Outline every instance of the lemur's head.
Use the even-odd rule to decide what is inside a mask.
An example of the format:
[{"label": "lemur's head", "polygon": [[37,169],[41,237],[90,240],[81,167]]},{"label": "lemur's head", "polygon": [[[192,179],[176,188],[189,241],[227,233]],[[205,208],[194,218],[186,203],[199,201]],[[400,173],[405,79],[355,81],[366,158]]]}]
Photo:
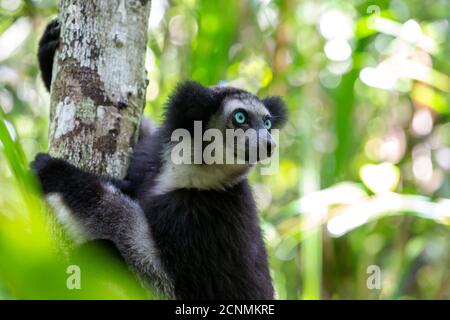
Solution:
[{"label": "lemur's head", "polygon": [[207,133],[208,129],[214,129],[222,134],[224,147],[232,151],[234,156],[250,164],[271,156],[277,145],[272,136],[272,130],[281,128],[286,121],[287,114],[285,105],[280,97],[268,97],[262,100],[247,91],[230,87],[205,87],[193,81],[188,81],[179,85],[170,99],[166,113],[165,125],[168,130],[185,129],[193,136],[195,132],[195,126],[201,124],[201,134],[205,140],[201,147],[204,152],[209,140],[213,141],[216,137],[213,132]]},{"label": "lemur's head", "polygon": [[[205,87],[193,81],[187,81],[177,86],[176,90],[170,98],[167,106],[163,128],[166,138],[171,138],[171,142],[167,141],[173,151],[179,152],[173,141],[181,141],[180,136],[187,135],[191,136],[189,155],[183,154],[184,159],[193,160],[188,167],[182,165],[182,169],[172,167],[171,171],[183,171],[184,176],[188,173],[196,178],[205,172],[220,185],[226,184],[235,178],[243,176],[253,164],[272,155],[276,145],[272,135],[274,129],[280,129],[286,121],[287,111],[284,103],[280,97],[268,97],[262,100],[247,91],[230,87]],[[186,153],[185,145],[181,153]],[[208,156],[212,156],[213,161],[211,162]],[[203,139],[198,143],[197,138]]]}]

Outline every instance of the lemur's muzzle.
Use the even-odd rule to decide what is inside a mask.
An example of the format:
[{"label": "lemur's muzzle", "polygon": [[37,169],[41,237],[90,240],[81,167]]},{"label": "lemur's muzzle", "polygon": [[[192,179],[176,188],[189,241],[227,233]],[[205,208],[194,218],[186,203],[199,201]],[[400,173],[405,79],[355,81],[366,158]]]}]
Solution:
[{"label": "lemur's muzzle", "polygon": [[259,161],[267,158],[271,156],[277,145],[271,134],[268,130],[264,129],[265,130],[260,130],[258,131],[257,140],[258,152],[257,161]]},{"label": "lemur's muzzle", "polygon": [[245,137],[242,139],[238,139],[237,149],[243,153],[237,152],[237,156],[241,155],[241,159],[242,159],[249,163],[253,164],[261,160],[271,157],[276,147],[276,143],[271,134],[267,129],[258,129],[260,130],[247,131]]}]

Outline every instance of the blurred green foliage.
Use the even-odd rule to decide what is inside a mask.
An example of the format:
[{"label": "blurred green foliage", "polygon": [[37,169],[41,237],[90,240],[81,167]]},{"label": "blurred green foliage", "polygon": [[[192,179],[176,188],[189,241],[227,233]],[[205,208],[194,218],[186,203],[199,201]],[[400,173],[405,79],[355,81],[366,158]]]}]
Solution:
[{"label": "blurred green foliage", "polygon": [[[444,0],[325,1],[263,0],[224,1],[190,0],[153,0],[146,60],[150,81],[147,93],[146,115],[160,121],[166,96],[179,80],[191,78],[207,85],[225,84],[242,87],[262,95],[282,95],[289,106],[290,120],[280,139],[280,168],[276,175],[261,176],[256,172],[251,177],[262,214],[262,225],[266,236],[274,280],[280,298],[349,299],[450,298],[450,64],[448,60],[450,49],[449,2]],[[49,99],[39,78],[36,57],[37,41],[45,25],[57,12],[55,1],[36,1],[0,0],[0,103],[2,110],[0,126],[0,298],[142,298],[146,297],[127,276],[118,271],[121,285],[96,284],[74,295],[65,290],[66,268],[50,249],[53,240],[44,229],[42,202],[36,195],[34,179],[28,174],[27,164],[39,150],[46,150]],[[377,265],[381,271],[381,289],[368,289],[368,266]],[[108,261],[99,261],[98,270],[111,265]]]}]

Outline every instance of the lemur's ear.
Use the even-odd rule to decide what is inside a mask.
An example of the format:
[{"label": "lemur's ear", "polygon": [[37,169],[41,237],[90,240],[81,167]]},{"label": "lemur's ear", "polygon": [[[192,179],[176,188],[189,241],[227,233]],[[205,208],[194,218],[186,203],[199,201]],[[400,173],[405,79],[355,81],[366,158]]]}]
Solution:
[{"label": "lemur's ear", "polygon": [[209,89],[194,81],[185,81],[178,85],[169,99],[166,114],[166,122],[170,124],[173,127],[190,129],[193,125],[193,121],[204,121],[203,126],[204,128],[211,115],[215,113],[219,107],[215,100],[213,92]]},{"label": "lemur's ear", "polygon": [[287,108],[284,102],[281,97],[277,96],[270,96],[268,97],[267,97],[262,101],[265,106],[270,113],[272,117],[272,128],[278,129],[282,128],[285,124],[287,120]]}]

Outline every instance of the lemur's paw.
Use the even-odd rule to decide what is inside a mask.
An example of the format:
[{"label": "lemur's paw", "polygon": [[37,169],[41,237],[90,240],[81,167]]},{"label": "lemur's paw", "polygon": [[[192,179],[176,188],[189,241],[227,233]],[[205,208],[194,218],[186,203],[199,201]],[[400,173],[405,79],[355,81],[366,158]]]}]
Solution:
[{"label": "lemur's paw", "polygon": [[47,174],[49,170],[56,166],[61,162],[65,162],[64,161],[56,158],[54,158],[49,155],[45,153],[38,153],[35,158],[33,162],[31,163],[31,167],[35,172],[38,176],[45,175]]},{"label": "lemur's paw", "polygon": [[58,192],[60,188],[62,183],[64,183],[64,179],[68,177],[73,172],[73,168],[70,164],[65,161],[61,159],[54,158],[44,153],[39,153],[35,158],[35,160],[31,163],[31,167],[39,179],[44,193]]},{"label": "lemur's paw", "polygon": [[31,162],[31,167],[37,174],[45,168],[52,158],[48,154],[42,153],[38,153],[35,158],[33,162]]},{"label": "lemur's paw", "polygon": [[48,24],[39,42],[38,53],[38,57],[42,78],[46,87],[49,92],[50,90],[52,75],[52,70],[55,53],[60,43],[60,25],[57,19],[55,19]]},{"label": "lemur's paw", "polygon": [[59,41],[61,29],[58,19],[54,19],[48,24],[40,41],[40,46],[47,46],[46,49],[51,49],[55,50],[59,44]]}]

